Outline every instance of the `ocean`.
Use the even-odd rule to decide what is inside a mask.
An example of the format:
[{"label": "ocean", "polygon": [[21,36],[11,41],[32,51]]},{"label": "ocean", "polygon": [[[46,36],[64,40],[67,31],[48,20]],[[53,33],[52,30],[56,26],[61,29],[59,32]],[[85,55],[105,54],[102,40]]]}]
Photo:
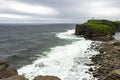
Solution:
[{"label": "ocean", "polygon": [[[1,24],[0,27],[0,60],[6,60],[17,68],[19,74],[22,75],[31,80],[36,76],[41,75],[52,75],[57,76],[63,80],[74,80],[91,79],[93,78],[91,74],[86,73],[90,67],[90,66],[88,66],[84,64],[86,63],[91,63],[90,58],[92,56],[96,54],[98,54],[99,53],[93,50],[89,50],[90,46],[92,42],[91,40],[87,40],[82,37],[78,37],[74,35],[75,31],[75,24],[8,24]],[[91,67],[95,67],[93,66],[91,66]]]}]

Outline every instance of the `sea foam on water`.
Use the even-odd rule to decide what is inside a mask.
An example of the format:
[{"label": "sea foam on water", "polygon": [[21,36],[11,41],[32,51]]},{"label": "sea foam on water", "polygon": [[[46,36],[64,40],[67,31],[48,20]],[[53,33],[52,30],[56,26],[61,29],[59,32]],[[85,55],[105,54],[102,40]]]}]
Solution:
[{"label": "sea foam on water", "polygon": [[33,63],[29,65],[23,66],[22,68],[18,69],[19,74],[23,75],[31,80],[36,76],[41,75],[53,75],[58,77],[62,79],[60,80],[82,80],[83,78],[90,79],[93,77],[89,74],[85,72],[91,67],[84,64],[86,63],[90,63],[91,62],[89,58],[93,55],[94,55],[98,52],[92,51],[88,51],[90,52],[85,53],[90,46],[90,44],[93,42],[89,40],[85,40],[84,38],[75,36],[74,34],[74,30],[68,30],[68,31],[61,33],[57,33],[56,36],[57,37],[61,39],[72,40],[74,41],[71,44],[60,46],[59,45],[55,47],[51,48],[49,52],[42,52],[45,53],[49,53],[46,57],[40,58],[36,59],[38,60],[33,61]]}]

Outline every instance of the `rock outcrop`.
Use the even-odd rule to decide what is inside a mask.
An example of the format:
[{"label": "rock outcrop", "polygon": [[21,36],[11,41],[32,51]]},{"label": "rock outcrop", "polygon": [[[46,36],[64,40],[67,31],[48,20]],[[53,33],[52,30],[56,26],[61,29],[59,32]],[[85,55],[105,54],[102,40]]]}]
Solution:
[{"label": "rock outcrop", "polygon": [[[18,73],[16,69],[8,63],[4,61],[0,61],[0,80],[29,80],[24,77],[19,75],[18,74]],[[36,76],[34,80],[60,80],[58,77],[54,76],[37,76],[37,78]]]},{"label": "rock outcrop", "polygon": [[16,75],[11,77],[0,79],[1,80],[29,80],[24,77],[19,75],[18,75]]},{"label": "rock outcrop", "polygon": [[82,35],[87,39],[95,40],[100,41],[107,41],[115,39],[113,38],[113,34],[114,35],[116,31],[120,31],[120,22],[116,22],[107,20],[88,20],[88,22],[81,24],[77,24],[76,27],[75,31],[75,35]]},{"label": "rock outcrop", "polygon": [[106,34],[100,33],[97,31],[93,29],[90,29],[89,26],[85,25],[76,25],[76,30],[75,28],[76,32],[75,30],[75,35],[83,35],[84,38],[92,40],[105,41],[113,40],[114,39],[111,34]]},{"label": "rock outcrop", "polygon": [[58,77],[54,76],[37,76],[37,78],[36,76],[34,80],[60,80]]},{"label": "rock outcrop", "polygon": [[16,75],[18,75],[18,73],[16,69],[12,66],[8,64],[8,63],[4,61],[0,61],[0,79],[6,78]]},{"label": "rock outcrop", "polygon": [[99,46],[98,51],[99,49],[100,54],[96,55],[91,58],[93,63],[94,63],[94,65],[98,67],[99,68],[97,68],[93,71],[92,72],[94,77],[100,78],[97,80],[120,80],[120,42],[110,42],[108,43],[104,43]]}]

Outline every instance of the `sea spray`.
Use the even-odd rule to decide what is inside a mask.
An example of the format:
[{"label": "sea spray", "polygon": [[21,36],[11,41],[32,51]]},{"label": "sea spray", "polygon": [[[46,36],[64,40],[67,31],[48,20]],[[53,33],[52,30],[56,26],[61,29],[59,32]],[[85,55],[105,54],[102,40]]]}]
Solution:
[{"label": "sea spray", "polygon": [[59,45],[50,49],[50,51],[48,52],[45,51],[45,53],[49,53],[46,57],[40,58],[36,59],[38,60],[33,61],[33,63],[29,65],[23,66],[22,68],[18,69],[19,74],[23,75],[31,80],[36,76],[41,75],[52,75],[57,76],[63,80],[82,80],[83,78],[90,79],[93,77],[90,74],[86,73],[85,73],[90,67],[83,64],[88,63],[90,63],[90,59],[89,58],[93,55],[97,53],[98,52],[93,51],[89,51],[86,53],[85,53],[90,46],[90,44],[93,42],[89,40],[86,40],[83,38],[78,37],[74,35],[74,30],[69,30],[66,32],[60,33],[56,33],[56,37],[60,38],[61,39],[72,40],[73,42],[71,44],[60,46]]}]

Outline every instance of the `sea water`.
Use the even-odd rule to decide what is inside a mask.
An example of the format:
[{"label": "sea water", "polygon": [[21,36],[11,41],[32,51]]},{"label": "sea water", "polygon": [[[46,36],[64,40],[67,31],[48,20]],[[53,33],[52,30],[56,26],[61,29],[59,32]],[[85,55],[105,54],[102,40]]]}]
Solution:
[{"label": "sea water", "polygon": [[36,76],[41,75],[52,75],[57,76],[63,80],[79,80],[86,79],[88,80],[93,78],[92,75],[87,73],[89,68],[95,66],[88,66],[84,64],[89,63],[87,64],[91,63],[90,58],[92,56],[99,53],[93,50],[89,50],[89,49],[91,45],[92,41],[84,39],[83,37],[78,37],[74,35],[75,31],[75,25],[73,24],[46,24],[44,25],[3,25],[0,27],[1,33],[0,35],[1,39],[0,46],[1,44],[0,52],[1,50],[0,58],[4,60],[6,60],[14,65],[18,69],[18,73],[21,75],[22,75],[31,80]]},{"label": "sea water", "polygon": [[92,41],[88,40],[83,39],[85,38],[75,36],[74,33],[75,30],[74,29],[72,30],[68,30],[65,32],[55,34],[57,35],[55,36],[61,39],[64,39],[74,41],[70,44],[61,46],[52,47],[49,52],[44,51],[43,53],[49,54],[48,55],[42,58],[38,58],[37,60],[33,61],[33,63],[25,66],[19,69],[18,70],[19,74],[23,75],[32,80],[35,76],[42,75],[52,75],[57,76],[63,80],[81,80],[85,79],[89,80],[90,79],[92,80],[93,78],[91,74],[86,73],[90,67],[91,66],[86,66],[85,63],[91,63],[90,59],[89,58],[97,53],[96,51],[92,51],[86,50],[89,48]]}]

